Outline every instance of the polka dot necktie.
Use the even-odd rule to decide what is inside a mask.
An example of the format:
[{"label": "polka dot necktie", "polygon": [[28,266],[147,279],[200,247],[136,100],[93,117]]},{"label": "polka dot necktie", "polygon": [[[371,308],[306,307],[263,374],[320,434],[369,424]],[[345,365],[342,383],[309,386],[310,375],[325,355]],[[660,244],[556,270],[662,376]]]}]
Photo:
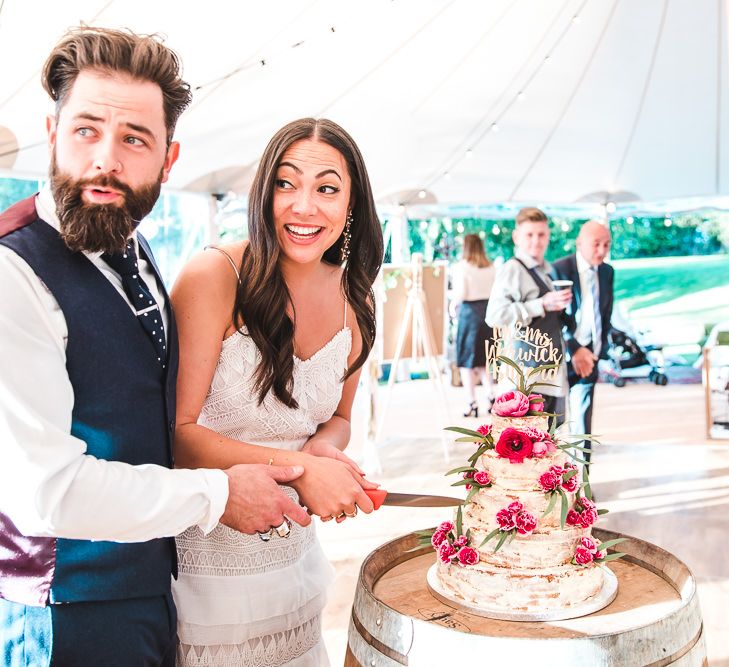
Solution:
[{"label": "polka dot necktie", "polygon": [[139,274],[137,257],[133,243],[129,241],[123,253],[103,254],[102,259],[120,275],[125,292],[135,310],[138,319],[151,341],[153,345],[162,368],[166,368],[167,354],[164,327],[159,307],[146,284]]}]

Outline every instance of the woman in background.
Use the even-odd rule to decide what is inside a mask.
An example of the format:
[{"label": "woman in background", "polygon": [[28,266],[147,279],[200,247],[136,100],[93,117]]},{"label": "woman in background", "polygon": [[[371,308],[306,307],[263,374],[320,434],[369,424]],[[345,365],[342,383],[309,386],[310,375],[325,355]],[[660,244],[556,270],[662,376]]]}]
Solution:
[{"label": "woman in background", "polygon": [[488,390],[489,404],[492,399],[492,382],[486,370],[486,358],[485,343],[487,339],[492,337],[492,329],[486,325],[485,316],[489,298],[494,279],[494,268],[485,253],[481,238],[476,234],[469,234],[464,237],[462,261],[456,266],[454,277],[454,304],[459,305],[456,344],[456,363],[459,368],[463,386],[466,390],[469,403],[463,417],[478,417],[479,410],[476,398],[476,386],[480,377],[483,386]]}]

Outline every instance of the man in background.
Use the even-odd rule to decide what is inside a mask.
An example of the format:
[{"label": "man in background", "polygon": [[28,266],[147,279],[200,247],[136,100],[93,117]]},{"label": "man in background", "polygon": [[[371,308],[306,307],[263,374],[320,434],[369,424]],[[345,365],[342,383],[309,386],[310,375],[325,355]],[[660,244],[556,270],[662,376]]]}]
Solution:
[{"label": "man in background", "polygon": [[[581,227],[576,243],[577,252],[555,261],[552,266],[554,279],[572,280],[572,300],[565,313],[564,339],[568,358],[569,406],[569,418],[572,433],[591,434],[595,384],[598,378],[598,359],[607,358],[608,336],[613,305],[613,292],[614,272],[613,267],[605,263],[611,244],[611,236],[607,225],[595,220],[590,220]],[[584,454],[585,463],[589,466],[591,455],[589,439],[582,443],[587,450]]]},{"label": "man in background", "polygon": [[[569,290],[554,290],[550,276],[551,267],[545,259],[545,254],[549,244],[550,233],[547,215],[537,207],[522,208],[516,216],[516,228],[513,234],[515,249],[514,256],[506,262],[496,275],[486,313],[486,321],[489,326],[507,327],[513,331],[518,323],[537,329],[549,336],[555,349],[562,355],[563,351],[562,339],[563,313],[573,297]],[[563,364],[561,364],[554,386],[541,386],[537,389],[544,397],[544,411],[558,415],[557,424],[563,423],[564,407],[567,386]],[[534,361],[523,364],[527,366],[541,365]]]}]

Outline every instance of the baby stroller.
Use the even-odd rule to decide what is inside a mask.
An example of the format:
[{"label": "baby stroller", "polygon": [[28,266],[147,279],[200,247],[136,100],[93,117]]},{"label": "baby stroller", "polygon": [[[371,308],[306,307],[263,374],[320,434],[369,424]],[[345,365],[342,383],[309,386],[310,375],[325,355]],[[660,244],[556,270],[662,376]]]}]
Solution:
[{"label": "baby stroller", "polygon": [[608,381],[612,382],[616,387],[623,387],[629,379],[647,378],[654,383],[662,386],[668,384],[668,378],[665,372],[665,362],[661,346],[647,344],[642,346],[638,344],[636,337],[618,329],[611,328],[609,334],[609,345],[607,353],[609,360],[605,371]]}]

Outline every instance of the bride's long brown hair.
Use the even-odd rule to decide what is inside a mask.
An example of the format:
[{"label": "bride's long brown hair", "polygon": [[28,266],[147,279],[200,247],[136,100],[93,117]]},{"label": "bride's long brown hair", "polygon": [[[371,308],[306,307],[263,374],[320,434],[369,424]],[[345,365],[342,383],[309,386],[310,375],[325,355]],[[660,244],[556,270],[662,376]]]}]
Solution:
[{"label": "bride's long brown hair", "polygon": [[[279,265],[280,250],[273,218],[273,195],[277,170],[284,153],[296,141],[312,139],[326,143],[341,153],[345,160],[351,182],[350,204],[352,216],[349,260],[344,263],[341,283],[343,294],[355,313],[362,340],[362,350],[344,375],[344,380],[364,364],[374,343],[375,333],[375,316],[372,286],[380,268],[383,256],[383,239],[366,168],[359,149],[349,134],[334,122],[324,119],[303,118],[288,124],[275,134],[264,151],[249,193],[248,214],[249,243],[244,252],[240,268],[241,282],[238,286],[232,319],[240,326],[244,325],[261,353],[261,362],[253,374],[260,404],[269,390],[285,405],[296,409],[297,404],[293,396],[294,323],[287,313],[290,295]],[[323,261],[336,266],[342,265],[341,252],[344,234],[324,253]]]}]

